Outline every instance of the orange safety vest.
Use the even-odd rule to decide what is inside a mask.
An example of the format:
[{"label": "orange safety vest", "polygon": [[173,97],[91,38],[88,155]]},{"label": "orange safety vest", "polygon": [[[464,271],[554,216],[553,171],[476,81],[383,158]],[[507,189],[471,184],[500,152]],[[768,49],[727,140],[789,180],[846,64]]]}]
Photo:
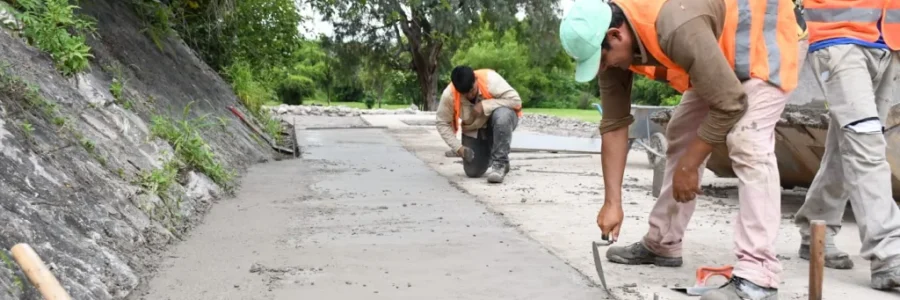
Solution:
[{"label": "orange safety vest", "polygon": [[[493,98],[488,89],[486,84],[488,73],[493,70],[487,69],[480,69],[474,71],[476,79],[475,88],[479,89],[483,99],[483,101],[493,99]],[[451,82],[449,85],[454,97],[454,106],[453,127],[454,133],[458,132],[460,125],[461,103],[461,95],[455,88]],[[517,117],[522,117],[521,105],[513,109],[517,112]]]},{"label": "orange safety vest", "polygon": [[[790,1],[744,0],[724,0],[726,4],[726,11],[723,31],[718,40],[720,48],[740,81],[756,78],[766,81],[778,87],[785,92],[790,92],[797,86],[799,74],[798,45],[799,28],[795,18],[794,5]],[[661,63],[663,67],[647,66],[631,66],[630,70],[651,79],[667,83],[682,94],[691,87],[689,75],[679,66],[664,54],[659,43],[656,27],[656,23],[659,12],[666,0],[613,0],[621,8],[648,52]],[[770,2],[778,5],[767,6]]]},{"label": "orange safety vest", "polygon": [[809,0],[804,2],[806,19],[809,35],[809,43],[813,43],[827,39],[845,37],[854,38],[874,43],[879,37],[878,22],[881,21],[881,33],[885,43],[892,50],[900,50],[900,1],[894,0]]}]

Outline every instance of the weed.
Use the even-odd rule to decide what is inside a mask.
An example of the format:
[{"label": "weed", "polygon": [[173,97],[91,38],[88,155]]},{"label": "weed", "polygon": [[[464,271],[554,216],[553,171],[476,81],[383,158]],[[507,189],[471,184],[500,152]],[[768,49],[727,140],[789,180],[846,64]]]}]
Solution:
[{"label": "weed", "polygon": [[94,57],[90,52],[91,48],[87,46],[85,34],[95,31],[95,21],[83,16],[76,16],[72,10],[78,6],[68,4],[68,0],[19,0],[14,2],[22,12],[17,15],[24,25],[24,35],[30,44],[50,54],[57,67],[66,77],[90,68],[89,59]]},{"label": "weed", "polygon": [[157,1],[136,0],[132,2],[137,13],[143,20],[146,24],[145,28],[140,31],[147,33],[159,50],[164,50],[162,40],[175,35],[175,30],[173,29],[171,19],[175,16],[170,7]]},{"label": "weed", "polygon": [[27,139],[31,140],[33,137],[34,128],[33,127],[27,120],[22,123],[22,129]]},{"label": "weed", "polygon": [[158,137],[168,142],[175,150],[175,154],[184,164],[205,174],[218,184],[228,191],[232,190],[231,182],[234,176],[233,170],[228,170],[217,160],[210,147],[201,136],[199,130],[211,126],[211,122],[204,122],[205,117],[189,120],[188,115],[191,104],[185,107],[182,120],[175,120],[159,115],[153,115],[151,122],[151,132],[153,136]]},{"label": "weed", "polygon": [[122,95],[124,86],[124,83],[117,78],[113,78],[112,82],[110,86],[110,92],[114,98],[114,99],[118,101],[122,99]]},{"label": "weed", "polygon": [[90,140],[84,139],[82,139],[81,142],[82,147],[87,151],[90,153],[94,153],[96,146],[94,142]]},{"label": "weed", "polygon": [[[11,258],[7,255],[5,250],[0,250],[0,260],[2,260],[7,268],[9,269],[12,274],[14,286],[20,291],[24,291],[24,283],[21,277],[15,274],[14,270],[18,269],[16,263],[13,262]],[[14,292],[10,291],[11,294],[15,294]]]},{"label": "weed", "polygon": [[162,167],[154,169],[148,172],[143,172],[138,175],[138,183],[145,192],[157,195],[162,200],[163,206],[142,207],[152,218],[162,223],[174,234],[176,234],[174,228],[181,220],[180,208],[181,202],[181,198],[172,199],[169,193],[170,188],[176,183],[179,173],[184,167],[183,163],[176,157],[164,162]]},{"label": "weed", "polygon": [[64,127],[67,123],[67,119],[61,116],[54,116],[52,120],[53,124],[60,127]]}]

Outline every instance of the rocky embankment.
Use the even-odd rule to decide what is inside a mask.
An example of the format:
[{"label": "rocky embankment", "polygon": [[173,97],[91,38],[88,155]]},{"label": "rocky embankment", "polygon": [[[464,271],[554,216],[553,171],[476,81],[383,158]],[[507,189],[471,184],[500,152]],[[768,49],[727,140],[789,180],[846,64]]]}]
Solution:
[{"label": "rocky embankment", "polygon": [[[178,38],[165,39],[160,50],[143,31],[142,23],[125,0],[82,1],[79,13],[95,18],[97,30],[87,41],[93,56],[90,69],[73,77],[63,77],[49,55],[30,45],[19,35],[6,29],[0,30],[0,197],[0,259],[0,299],[42,299],[10,256],[9,249],[20,242],[31,245],[74,299],[125,299],[152,273],[162,250],[181,239],[216,199],[227,196],[230,189],[237,185],[237,175],[250,164],[272,157],[273,153],[226,108],[231,105],[244,109],[228,85]],[[113,90],[113,82],[125,83]]]},{"label": "rocky embankment", "polygon": [[[321,116],[342,117],[350,117],[364,115],[411,115],[434,114],[434,112],[419,111],[415,105],[402,109],[360,109],[343,106],[290,105],[280,104],[282,105],[263,107],[275,115]],[[530,130],[550,134],[564,136],[587,137],[596,137],[598,134],[597,126],[598,124],[584,121],[541,114],[533,114],[525,112],[520,120],[520,126]]]}]

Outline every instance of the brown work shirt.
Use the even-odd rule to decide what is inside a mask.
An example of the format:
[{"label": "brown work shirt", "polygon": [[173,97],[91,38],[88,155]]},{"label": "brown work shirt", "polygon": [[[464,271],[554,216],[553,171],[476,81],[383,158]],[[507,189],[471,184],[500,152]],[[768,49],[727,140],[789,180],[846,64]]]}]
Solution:
[{"label": "brown work shirt", "polygon": [[[747,106],[747,97],[741,84],[721,50],[717,40],[722,32],[725,16],[725,2],[720,0],[680,0],[666,2],[661,8],[656,23],[659,42],[662,51],[675,63],[682,67],[690,76],[692,92],[709,103],[710,111],[698,132],[700,138],[710,144],[723,143],[727,134],[744,113]],[[600,123],[600,134],[629,125],[634,121],[631,111],[631,88],[634,75],[633,71],[617,68],[608,68],[598,74],[601,94],[601,104],[603,111],[603,117]],[[647,51],[635,33],[636,49],[634,65],[661,65]]]},{"label": "brown work shirt", "polygon": [[[484,95],[478,94],[477,100],[482,103],[483,114],[474,114],[475,105],[463,96],[461,96],[461,110],[460,114],[462,134],[475,138],[479,129],[485,127],[490,118],[493,111],[500,107],[518,108],[522,106],[522,101],[517,91],[496,71],[489,71],[485,81],[486,87],[493,99],[482,101]],[[452,88],[449,84],[442,93],[436,114],[436,128],[442,138],[453,151],[458,151],[462,146],[461,141],[456,138],[456,134],[453,130],[454,108],[455,100]]]}]

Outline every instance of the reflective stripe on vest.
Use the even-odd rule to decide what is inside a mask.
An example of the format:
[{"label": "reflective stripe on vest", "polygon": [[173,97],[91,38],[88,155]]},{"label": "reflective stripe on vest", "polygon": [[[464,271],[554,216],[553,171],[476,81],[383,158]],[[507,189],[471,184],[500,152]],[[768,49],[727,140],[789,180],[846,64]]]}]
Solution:
[{"label": "reflective stripe on vest", "polygon": [[[493,99],[493,97],[490,93],[487,86],[487,75],[494,70],[487,69],[480,69],[474,71],[476,79],[474,88],[478,89],[482,97],[482,101]],[[453,94],[454,101],[453,105],[454,111],[452,126],[454,133],[458,132],[460,127],[461,105],[461,95],[455,88],[451,82],[449,86]],[[521,118],[523,113],[522,114],[521,105],[513,109],[517,112],[517,116]]]},{"label": "reflective stripe on vest", "polygon": [[[869,42],[876,42],[881,34],[886,45],[893,50],[900,50],[900,1],[870,0],[857,1],[835,0],[816,1],[812,1],[805,4],[805,11],[810,43],[829,39],[846,37],[858,39]],[[878,29],[879,19],[881,23],[881,33]]]},{"label": "reflective stripe on vest", "polygon": [[[740,81],[756,78],[769,82],[786,92],[793,90],[797,84],[799,73],[798,65],[799,37],[801,33],[796,21],[793,2],[784,0],[725,0],[726,6],[725,22],[722,34],[719,38],[720,49],[733,68],[735,74]],[[666,0],[613,0],[623,10],[647,51],[663,65],[664,70],[653,66],[631,66],[631,70],[654,80],[667,82],[674,88],[682,93],[690,88],[690,79],[687,73],[663,53],[659,44],[656,23],[659,12]]]}]

